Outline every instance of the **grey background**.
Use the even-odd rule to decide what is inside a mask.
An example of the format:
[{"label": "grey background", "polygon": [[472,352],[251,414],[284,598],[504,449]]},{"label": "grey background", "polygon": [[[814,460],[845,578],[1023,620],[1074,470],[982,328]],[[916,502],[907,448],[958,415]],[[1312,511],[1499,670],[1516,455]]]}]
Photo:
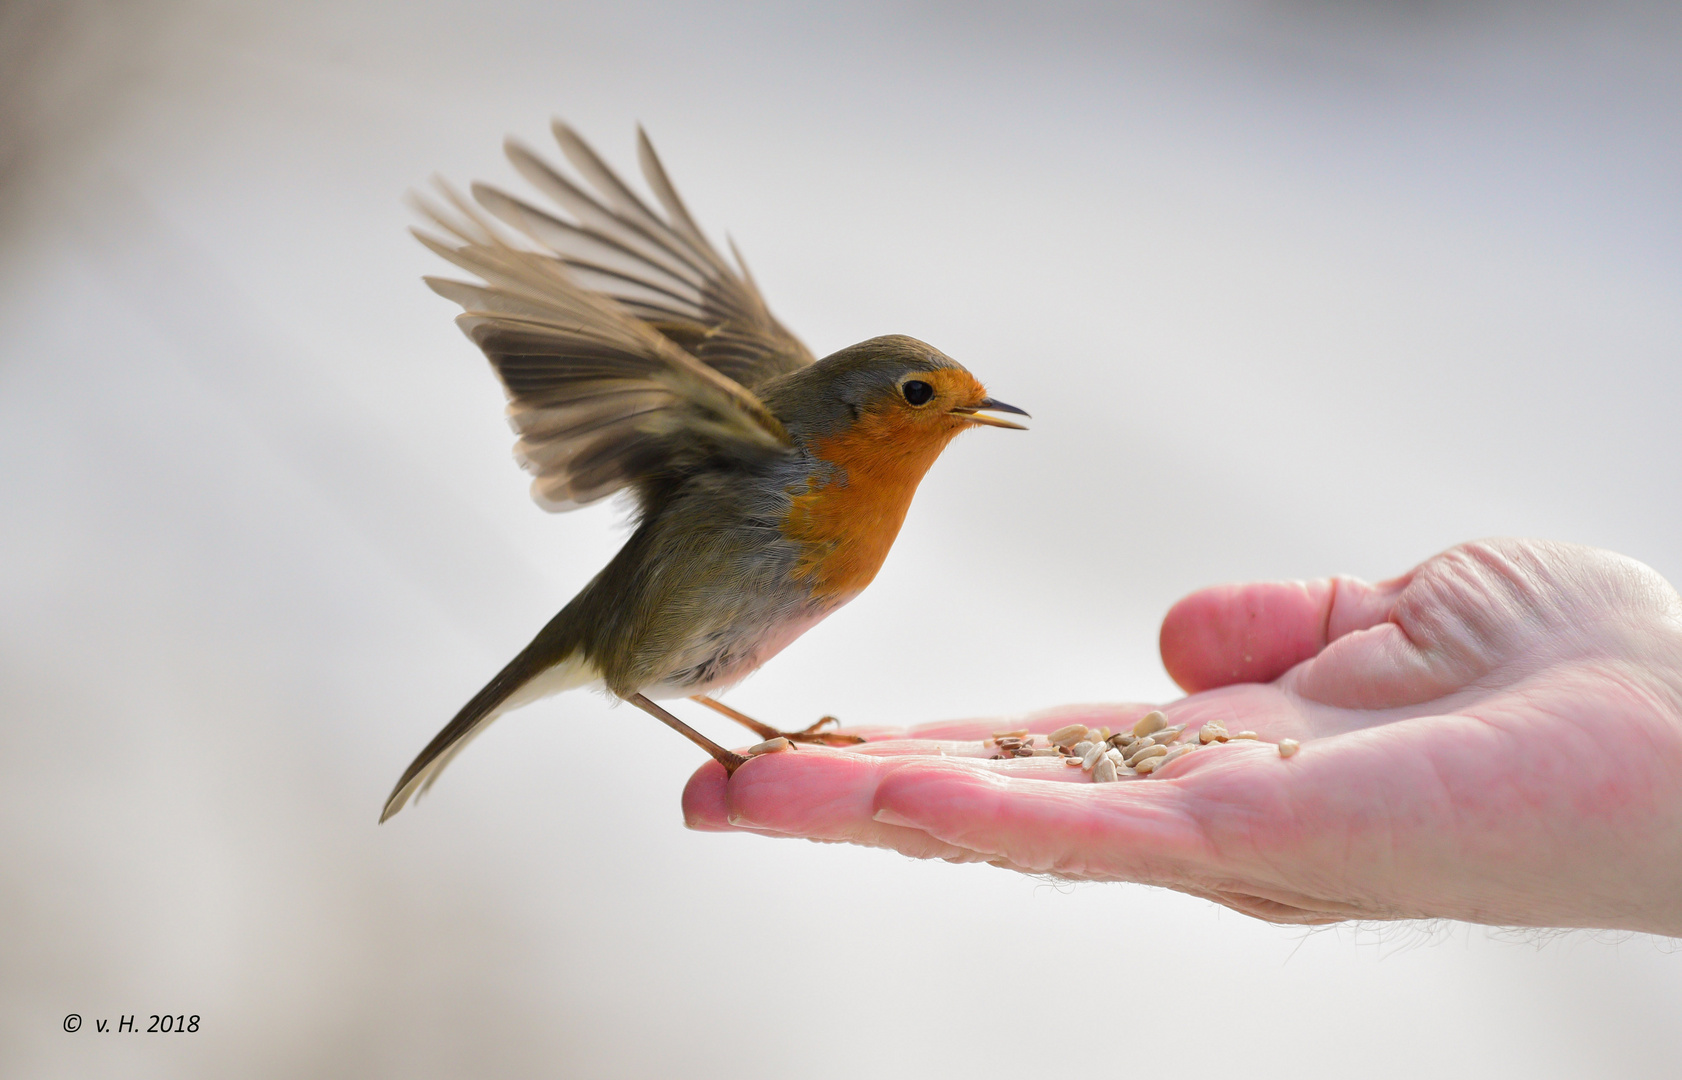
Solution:
[{"label": "grey background", "polygon": [[[1456,925],[1302,933],[1142,887],[1059,888],[983,867],[912,863],[881,852],[685,832],[676,797],[698,754],[642,716],[575,694],[513,715],[464,755],[426,803],[377,828],[379,802],[416,749],[609,556],[624,529],[612,506],[549,518],[527,501],[492,377],[418,277],[440,266],[407,236],[402,194],[433,174],[516,182],[498,149],[505,132],[542,144],[549,115],[563,114],[624,168],[642,120],[704,227],[740,243],[777,312],[821,354],[879,332],[931,340],[1036,416],[1032,433],[968,435],[936,465],[876,586],[730,696],[742,709],[792,723],[1009,714],[1068,701],[1172,698],[1154,648],[1160,613],[1191,588],[1223,580],[1399,572],[1448,544],[1486,534],[1528,534],[1605,545],[1682,579],[1678,242],[1682,237],[1682,26],[1673,7],[1264,4],[714,6],[469,3],[10,3],[0,8],[0,1072],[9,1077],[1087,1075],[1156,1070],[1179,1076],[1674,1077],[1682,958],[1653,938],[1516,935]],[[201,1013],[196,1036],[95,1035],[94,1018]]]}]

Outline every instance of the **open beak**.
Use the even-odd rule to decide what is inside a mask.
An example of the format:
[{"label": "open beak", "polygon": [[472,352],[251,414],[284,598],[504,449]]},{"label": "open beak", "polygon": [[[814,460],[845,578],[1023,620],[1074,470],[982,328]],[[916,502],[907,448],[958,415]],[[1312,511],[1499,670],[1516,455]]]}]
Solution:
[{"label": "open beak", "polygon": [[984,411],[1001,412],[1029,417],[1028,413],[1021,409],[986,397],[979,403],[973,406],[952,408],[951,412],[977,424],[1017,430],[1027,430],[1024,425],[994,416],[984,415]]}]

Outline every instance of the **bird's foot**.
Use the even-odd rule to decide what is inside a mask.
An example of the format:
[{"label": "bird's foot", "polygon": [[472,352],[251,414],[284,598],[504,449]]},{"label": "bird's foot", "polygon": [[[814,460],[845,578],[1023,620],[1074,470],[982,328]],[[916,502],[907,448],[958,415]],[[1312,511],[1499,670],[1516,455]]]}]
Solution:
[{"label": "bird's foot", "polygon": [[862,736],[824,729],[828,727],[839,727],[840,722],[835,716],[825,716],[805,729],[794,732],[779,732],[778,735],[795,743],[822,744],[832,746],[843,746],[860,744],[867,740]]},{"label": "bird's foot", "polygon": [[835,746],[855,745],[866,741],[865,737],[826,729],[839,726],[839,719],[827,715],[805,729],[797,731],[782,731],[754,719],[709,697],[697,695],[694,700],[732,719],[753,731],[763,740],[762,746],[780,739],[786,739],[792,744],[802,743]]}]

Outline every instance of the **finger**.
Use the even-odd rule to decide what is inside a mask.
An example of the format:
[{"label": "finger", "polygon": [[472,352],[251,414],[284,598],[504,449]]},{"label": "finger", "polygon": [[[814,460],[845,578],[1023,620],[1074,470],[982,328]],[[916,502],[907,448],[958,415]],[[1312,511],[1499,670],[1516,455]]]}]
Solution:
[{"label": "finger", "polygon": [[[686,793],[685,806],[717,815],[691,822],[696,828],[730,826],[780,834],[889,847],[912,856],[998,862],[1026,871],[1084,878],[1172,883],[1188,877],[1199,843],[1188,818],[1174,810],[1175,786],[1142,779],[1113,784],[1063,783],[1009,776],[985,762],[953,758],[874,758],[854,752],[769,754],[740,767],[721,793]],[[692,790],[717,778],[708,768],[691,780]],[[1193,754],[1170,766],[1170,771],[1199,756]],[[1041,759],[1019,759],[1013,764],[1027,765]],[[1237,752],[1234,747],[1209,754]]]},{"label": "finger", "polygon": [[1317,655],[1327,644],[1343,635],[1385,622],[1408,578],[1372,585],[1350,577],[1339,577],[1308,582],[1279,582],[1219,586],[1198,591],[1176,603],[1165,617],[1160,636],[1161,655],[1170,676],[1190,693],[1243,682],[1272,682],[1296,665]]},{"label": "finger", "polygon": [[1415,640],[1398,623],[1388,622],[1338,638],[1308,663],[1284,676],[1279,686],[1309,700],[1346,709],[1372,710],[1402,707],[1436,701],[1465,686],[1475,673],[1460,655],[1432,649]]},{"label": "finger", "polygon": [[1533,645],[1551,635],[1539,626],[1551,604],[1536,604],[1535,572],[1522,546],[1507,541],[1462,544],[1427,561],[1410,574],[1383,624],[1339,638],[1301,671],[1293,672],[1291,686],[1313,700],[1344,707],[1369,709],[1415,705],[1442,697],[1473,684],[1522,643]]},{"label": "finger", "polygon": [[699,831],[732,831],[733,827],[728,820],[728,809],[725,791],[729,779],[723,767],[718,762],[710,760],[694,772],[685,787],[681,802],[686,827]]},{"label": "finger", "polygon": [[[805,808],[763,817],[765,821],[751,821],[731,805],[731,779],[717,762],[709,761],[692,774],[683,794],[682,803],[687,827],[700,831],[753,831],[777,835],[807,835],[803,830],[813,821],[828,822],[824,814],[805,804],[833,799],[838,786],[861,779],[862,774],[840,765],[826,774],[830,779],[795,793]],[[895,740],[842,749],[806,747],[762,758],[802,756],[808,758],[830,755],[870,758],[890,764],[909,758],[949,758],[970,763],[976,768],[1009,775],[1073,783],[1091,783],[1090,773],[1066,765],[1063,758],[1023,758],[995,759],[996,748],[984,748],[981,743],[936,742],[921,740]],[[792,776],[808,776],[808,769],[822,771],[830,767],[805,760],[790,766]],[[852,826],[844,823],[826,831],[812,834],[813,838],[841,840]],[[832,815],[846,811],[844,799],[823,808]],[[768,797],[790,793],[772,787]],[[737,775],[759,777],[758,773],[746,774],[741,767]]]},{"label": "finger", "polygon": [[726,777],[723,768],[712,762],[695,772],[685,790],[683,801],[687,827],[703,831],[744,831],[893,849],[910,857],[960,862],[979,861],[984,857],[938,840],[924,832],[875,821],[866,794],[875,787],[874,774],[888,764],[841,750],[762,755],[739,767],[733,777]]},{"label": "finger", "polygon": [[[876,821],[921,831],[940,841],[1002,861],[1024,871],[1093,880],[1122,880],[1167,885],[1204,877],[1209,853],[1196,821],[1185,812],[1179,785],[1152,779],[1100,785],[1063,784],[1004,776],[968,767],[959,762],[918,759],[882,775],[873,796]],[[1189,755],[1166,770],[1177,771],[1198,755]]]},{"label": "finger", "polygon": [[[710,760],[693,774],[684,792],[683,804],[687,826],[700,831],[753,831],[778,835],[802,835],[815,839],[859,841],[874,830],[856,828],[860,822],[874,822],[874,810],[858,811],[841,793],[851,786],[874,783],[878,772],[874,767],[827,764],[822,759],[835,757],[873,759],[887,769],[914,758],[960,762],[978,770],[998,775],[1088,785],[1092,774],[1067,764],[1064,758],[993,758],[996,749],[984,749],[980,743],[943,743],[903,740],[842,749],[808,748],[750,759],[754,762],[776,758],[803,759],[784,763],[775,783],[761,771],[749,773],[745,764],[730,778],[720,766]],[[775,806],[777,812],[768,814],[745,809],[754,798]]]}]

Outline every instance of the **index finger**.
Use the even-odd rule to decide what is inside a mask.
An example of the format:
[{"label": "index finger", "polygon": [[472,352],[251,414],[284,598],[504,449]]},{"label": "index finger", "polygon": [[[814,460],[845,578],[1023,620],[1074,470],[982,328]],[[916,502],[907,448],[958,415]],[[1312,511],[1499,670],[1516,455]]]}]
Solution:
[{"label": "index finger", "polygon": [[[806,751],[754,757],[727,780],[721,767],[709,764],[693,776],[684,794],[685,817],[692,828],[730,828],[891,848],[914,857],[1007,862],[1017,869],[1067,876],[1169,883],[1201,876],[1207,847],[1177,785],[1157,781],[1091,785],[1009,776],[977,759],[922,756],[876,756],[844,751]],[[1222,752],[1245,753],[1247,748],[1232,747]]]}]

